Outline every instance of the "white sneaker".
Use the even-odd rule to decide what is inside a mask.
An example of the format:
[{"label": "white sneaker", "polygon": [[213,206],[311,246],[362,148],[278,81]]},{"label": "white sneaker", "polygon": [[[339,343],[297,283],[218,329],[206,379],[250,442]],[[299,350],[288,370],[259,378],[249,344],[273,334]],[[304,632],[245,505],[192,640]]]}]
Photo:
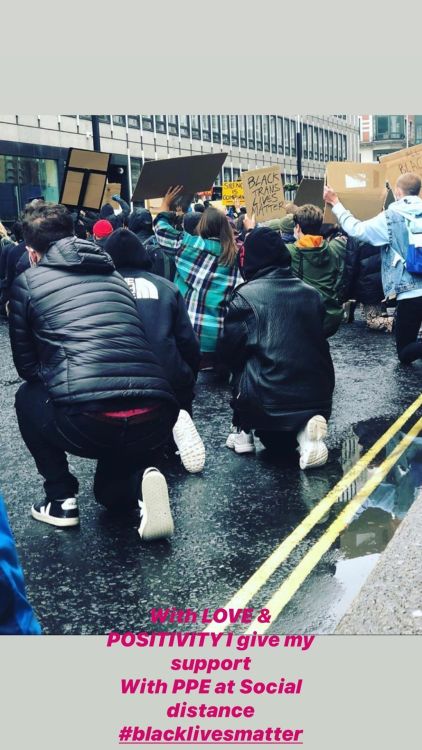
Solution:
[{"label": "white sneaker", "polygon": [[178,419],[173,429],[173,437],[178,449],[182,463],[186,470],[191,473],[196,473],[202,471],[205,461],[205,447],[192,419],[186,410],[180,410]]},{"label": "white sneaker", "polygon": [[174,524],[170,508],[167,484],[165,478],[158,469],[151,467],[144,471],[142,482],[142,500],[138,501],[140,512],[140,525],[138,531],[141,538],[147,541],[159,539],[164,539],[172,536],[174,532]]},{"label": "white sneaker", "polygon": [[237,430],[232,431],[228,437],[226,441],[226,446],[234,451],[239,454],[244,453],[250,453],[255,452],[255,447],[253,433],[247,433],[243,431],[237,432]]},{"label": "white sneaker", "polygon": [[327,423],[324,417],[320,415],[316,415],[309,420],[303,430],[298,433],[297,438],[299,445],[300,459],[299,463],[302,470],[312,467],[316,467],[324,465],[328,459],[328,451],[327,447],[323,441],[327,433]]}]

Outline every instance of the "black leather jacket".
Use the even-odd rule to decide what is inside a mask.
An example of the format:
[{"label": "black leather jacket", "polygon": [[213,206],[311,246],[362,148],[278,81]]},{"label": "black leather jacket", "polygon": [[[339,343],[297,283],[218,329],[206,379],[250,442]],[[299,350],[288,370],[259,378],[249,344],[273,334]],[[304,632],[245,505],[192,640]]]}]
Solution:
[{"label": "black leather jacket", "polygon": [[261,270],[249,281],[236,289],[231,300],[219,346],[220,356],[235,374],[235,396],[232,403],[234,410],[242,416],[242,424],[255,428],[279,430],[289,429],[292,414],[306,419],[313,414],[321,413],[326,419],[330,416],[334,381],[334,371],[329,348],[323,331],[324,307],[319,293],[293,275],[290,269],[267,268]]},{"label": "black leather jacket", "polygon": [[25,380],[41,379],[55,404],[69,404],[126,399],[142,401],[146,399],[165,401],[177,410],[177,405],[171,388],[146,336],[132,295],[126,283],[115,269],[110,257],[92,243],[72,236],[53,243],[40,262],[20,275],[13,284],[10,305],[10,335],[14,362],[19,375]]}]

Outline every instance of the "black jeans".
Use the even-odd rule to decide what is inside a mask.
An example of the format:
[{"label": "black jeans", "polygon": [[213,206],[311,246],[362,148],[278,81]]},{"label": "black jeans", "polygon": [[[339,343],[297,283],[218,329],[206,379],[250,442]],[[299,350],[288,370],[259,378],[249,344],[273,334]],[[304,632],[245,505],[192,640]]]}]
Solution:
[{"label": "black jeans", "polygon": [[422,358],[422,341],[417,340],[419,330],[422,323],[422,295],[414,298],[404,299],[397,302],[395,329],[396,344],[398,356],[400,361],[405,364],[409,364],[418,359]]},{"label": "black jeans", "polygon": [[19,426],[23,439],[32,455],[39,472],[43,477],[47,501],[64,499],[75,496],[78,491],[78,480],[70,473],[66,453],[97,460],[94,484],[94,494],[97,501],[109,509],[126,510],[135,507],[140,496],[140,483],[142,471],[148,466],[154,465],[158,448],[169,440],[175,418],[164,404],[150,421],[138,422],[126,418],[103,421],[96,418],[94,414],[72,413],[66,408],[53,406],[46,389],[41,383],[23,383],[16,394],[15,404]]}]

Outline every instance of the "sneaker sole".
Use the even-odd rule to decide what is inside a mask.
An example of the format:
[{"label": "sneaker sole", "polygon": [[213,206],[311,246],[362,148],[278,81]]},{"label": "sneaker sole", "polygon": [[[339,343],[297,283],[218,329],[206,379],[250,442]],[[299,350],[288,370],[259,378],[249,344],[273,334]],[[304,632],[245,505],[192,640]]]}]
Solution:
[{"label": "sneaker sole", "polygon": [[326,464],[328,460],[328,450],[325,444],[323,444],[311,449],[307,457],[301,456],[299,462],[300,467],[303,471],[307,468],[316,468]]},{"label": "sneaker sole", "polygon": [[235,444],[234,449],[235,453],[239,454],[248,453],[255,453],[256,450],[254,446],[247,445],[243,446],[236,446]]},{"label": "sneaker sole", "polygon": [[162,539],[170,537],[174,534],[174,524],[170,508],[167,484],[163,475],[158,472],[149,472],[144,477],[142,481],[142,499],[145,506],[147,518],[145,528],[141,530],[141,525],[138,531],[142,540],[149,540]]},{"label": "sneaker sole", "polygon": [[31,510],[31,514],[34,519],[45,523],[51,525],[58,527],[68,527],[75,526],[79,525],[80,521],[79,517],[77,518],[64,518],[62,519],[43,514],[36,510],[32,506]]},{"label": "sneaker sole", "polygon": [[[173,429],[173,438],[177,446],[183,466],[190,473],[197,473],[203,470],[205,462],[205,447],[193,421],[186,411],[183,417],[184,427],[179,428],[181,432],[185,432],[179,439],[178,433],[177,424]],[[188,433],[189,446],[184,446],[182,442],[184,437],[186,440],[186,434]]]},{"label": "sneaker sole", "polygon": [[324,440],[327,434],[327,423],[324,417],[320,415],[316,415],[310,419],[307,425],[307,436],[311,441],[317,441]]}]

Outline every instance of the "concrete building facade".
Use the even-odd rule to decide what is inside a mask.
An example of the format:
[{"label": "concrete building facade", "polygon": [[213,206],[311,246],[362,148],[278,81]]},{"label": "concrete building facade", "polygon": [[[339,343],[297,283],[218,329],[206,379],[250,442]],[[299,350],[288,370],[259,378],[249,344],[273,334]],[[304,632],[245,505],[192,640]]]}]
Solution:
[{"label": "concrete building facade", "polygon": [[[101,150],[112,153],[108,181],[122,183],[122,196],[128,200],[140,174],[143,161],[227,150],[228,156],[215,184],[239,179],[242,171],[279,163],[285,186],[294,185],[299,177],[296,148],[298,130],[301,134],[302,152],[302,175],[315,178],[324,176],[326,161],[359,160],[359,115],[100,115]],[[68,147],[93,149],[92,119],[90,115],[0,115],[0,220],[9,221],[15,219],[27,201],[41,193],[48,200],[58,200]]]},{"label": "concrete building facade", "polygon": [[379,157],[407,147],[422,143],[422,115],[360,115],[359,119],[360,125],[360,154],[362,162],[377,162]]}]

